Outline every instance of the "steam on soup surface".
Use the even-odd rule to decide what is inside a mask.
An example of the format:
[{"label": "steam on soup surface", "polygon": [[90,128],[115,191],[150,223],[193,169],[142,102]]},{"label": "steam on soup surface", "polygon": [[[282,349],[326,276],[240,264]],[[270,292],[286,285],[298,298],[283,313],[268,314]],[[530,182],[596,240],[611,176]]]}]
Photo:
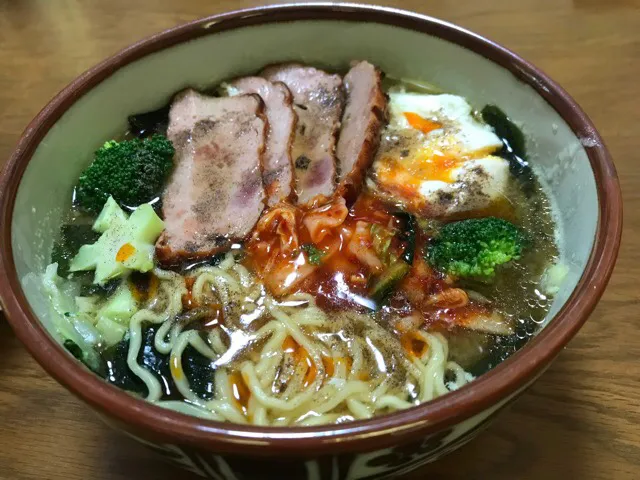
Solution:
[{"label": "steam on soup surface", "polygon": [[525,140],[517,126],[495,105],[476,110],[463,98],[415,81],[382,80],[380,71],[367,62],[355,62],[344,76],[297,64],[272,65],[251,77],[233,79],[207,92],[179,91],[164,110],[129,116],[130,131],[100,147],[78,180],[70,208],[42,282],[50,298],[57,335],[71,353],[108,382],[166,408],[206,418],[259,425],[309,425],[367,418],[414,406],[461,387],[512,354],[533,335],[548,309],[555,285],[541,278],[562,280],[549,202],[527,161]]}]

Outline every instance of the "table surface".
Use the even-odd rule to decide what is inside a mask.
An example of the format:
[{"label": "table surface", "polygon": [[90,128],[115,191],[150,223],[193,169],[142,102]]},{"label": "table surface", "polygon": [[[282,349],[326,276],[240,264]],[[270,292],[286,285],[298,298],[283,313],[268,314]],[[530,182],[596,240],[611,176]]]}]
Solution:
[{"label": "table surface", "polygon": [[[544,376],[483,434],[463,449],[415,474],[409,478],[486,479],[640,479],[640,331],[636,309],[639,302],[640,252],[636,251],[640,236],[640,171],[637,167],[638,107],[632,105],[640,96],[640,0],[459,0],[455,2],[424,0],[385,1],[390,6],[411,9],[455,22],[505,45],[543,69],[568,90],[592,118],[610,148],[620,175],[625,201],[625,232],[618,265],[602,301],[588,322]],[[258,4],[254,1],[162,0],[0,0],[0,163],[5,161],[26,124],[55,93],[85,69],[130,43],[155,32],[212,13]],[[156,461],[152,453],[102,424],[88,409],[44,373],[21,346],[5,322],[0,322],[0,479],[141,479],[165,480],[192,477]]]}]

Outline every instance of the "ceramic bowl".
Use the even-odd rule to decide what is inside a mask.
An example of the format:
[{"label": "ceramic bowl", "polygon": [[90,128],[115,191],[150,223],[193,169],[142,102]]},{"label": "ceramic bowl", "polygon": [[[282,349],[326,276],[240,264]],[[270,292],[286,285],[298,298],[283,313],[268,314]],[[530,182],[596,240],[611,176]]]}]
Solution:
[{"label": "ceramic bowl", "polygon": [[[57,380],[97,411],[105,420],[188,470],[213,479],[305,478],[310,479],[374,479],[406,473],[461,446],[485,427],[493,416],[535,380],[581,327],[601,296],[613,268],[621,235],[621,196],[614,166],[603,142],[590,120],[566,92],[538,69],[505,48],[462,28],[428,17],[387,8],[335,4],[266,7],[213,16],[168,30],[131,46],[84,73],[51,101],[26,129],[3,172],[0,187],[0,294],[11,326],[39,363]],[[174,92],[188,86],[207,87],[223,79],[256,71],[264,64],[292,60],[343,70],[351,59],[367,59],[395,77],[424,79],[468,98],[473,105],[498,104],[525,129],[532,164],[551,195],[559,218],[559,244],[569,273],[539,334],[515,355],[465,387],[419,407],[365,421],[310,428],[258,428],[203,420],[164,410],[117,389],[90,373],[65,352],[47,331],[48,317],[45,298],[37,286],[20,283],[29,272],[41,272],[48,261],[53,239],[69,201],[72,187],[91,154],[101,143],[125,130],[127,114],[159,108]]]}]

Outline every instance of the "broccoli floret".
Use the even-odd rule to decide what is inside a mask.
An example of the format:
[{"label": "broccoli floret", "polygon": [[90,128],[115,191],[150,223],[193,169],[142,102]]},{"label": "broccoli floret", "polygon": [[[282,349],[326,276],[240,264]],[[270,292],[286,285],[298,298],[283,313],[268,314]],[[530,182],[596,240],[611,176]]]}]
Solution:
[{"label": "broccoli floret", "polygon": [[450,223],[443,226],[438,235],[427,249],[427,259],[435,268],[445,273],[459,277],[474,277],[480,279],[490,280],[494,276],[496,267],[512,260],[520,258],[521,253],[527,242],[525,235],[514,224],[502,219],[490,217],[478,219],[471,219]]},{"label": "broccoli floret", "polygon": [[94,214],[98,214],[110,195],[122,206],[135,207],[153,200],[159,193],[172,168],[174,151],[172,143],[163,135],[155,135],[143,140],[137,139],[106,142],[95,154],[94,160],[81,175],[76,187],[75,198],[77,205]]}]

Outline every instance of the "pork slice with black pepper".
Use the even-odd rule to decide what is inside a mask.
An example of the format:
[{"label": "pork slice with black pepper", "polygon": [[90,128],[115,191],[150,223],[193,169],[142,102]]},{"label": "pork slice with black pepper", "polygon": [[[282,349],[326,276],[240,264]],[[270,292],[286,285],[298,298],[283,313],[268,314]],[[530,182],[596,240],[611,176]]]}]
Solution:
[{"label": "pork slice with black pepper", "polygon": [[231,95],[246,94],[259,94],[265,104],[265,114],[268,120],[269,128],[267,135],[263,166],[263,181],[267,197],[267,205],[272,206],[282,201],[296,201],[294,169],[291,154],[292,143],[295,137],[295,129],[297,118],[292,106],[292,96],[286,85],[280,82],[273,83],[261,77],[244,77],[235,80],[227,85],[227,93]]},{"label": "pork slice with black pepper", "polygon": [[339,169],[337,193],[345,198],[348,204],[354,203],[362,186],[365,174],[372,162],[379,145],[381,132],[385,122],[387,100],[382,88],[382,76],[380,71],[373,65],[365,61],[360,61],[351,68],[344,78],[347,97],[336,153]]},{"label": "pork slice with black pepper", "polygon": [[267,124],[263,111],[263,103],[258,95],[245,95],[219,98],[209,97],[190,89],[177,95],[172,103],[169,115],[168,138],[174,143],[176,167],[162,196],[165,230],[156,244],[156,255],[163,264],[176,264],[186,260],[208,257],[227,248],[231,241],[244,239],[255,224],[264,208],[265,195],[262,180],[262,160]]},{"label": "pork slice with black pepper", "polygon": [[292,148],[292,156],[295,168],[296,189],[299,204],[306,204],[318,195],[331,196],[335,190],[336,172],[335,146],[344,104],[344,94],[342,80],[340,76],[311,67],[291,63],[271,66],[261,72],[261,76],[273,82],[283,82],[293,94],[294,110],[298,118],[296,133]]}]

